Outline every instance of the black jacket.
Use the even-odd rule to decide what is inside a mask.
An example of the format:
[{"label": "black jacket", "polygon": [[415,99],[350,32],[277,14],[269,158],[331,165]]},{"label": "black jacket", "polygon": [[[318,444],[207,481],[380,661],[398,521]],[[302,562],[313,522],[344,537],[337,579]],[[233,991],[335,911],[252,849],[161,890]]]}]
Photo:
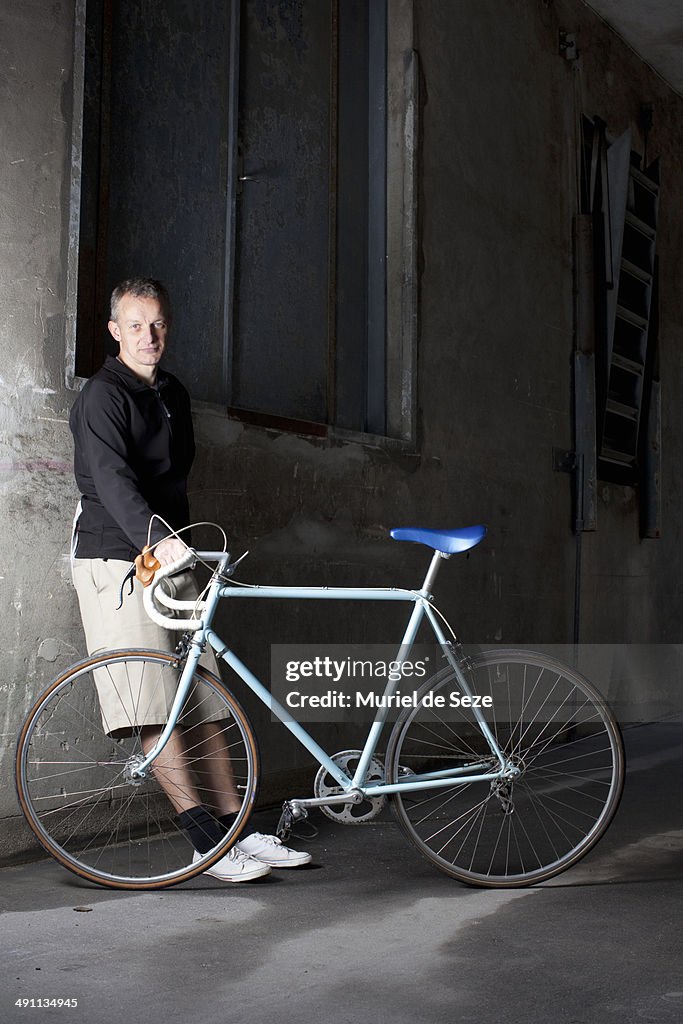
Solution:
[{"label": "black jacket", "polygon": [[[149,520],[152,513],[159,513],[175,530],[187,525],[190,519],[185,485],[195,453],[189,395],[174,375],[158,370],[156,389],[140,381],[130,369],[113,357],[107,357],[104,365],[85,385],[71,411],[70,424],[75,444],[75,477],[82,496],[82,513],[79,520],[76,557],[132,560],[147,542]],[[168,531],[155,521],[152,530],[152,542],[162,539]]]}]

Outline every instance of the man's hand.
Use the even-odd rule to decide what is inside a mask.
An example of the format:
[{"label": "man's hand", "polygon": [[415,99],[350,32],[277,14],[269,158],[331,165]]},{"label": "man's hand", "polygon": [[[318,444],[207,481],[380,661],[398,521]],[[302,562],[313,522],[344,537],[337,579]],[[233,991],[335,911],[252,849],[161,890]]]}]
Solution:
[{"label": "man's hand", "polygon": [[154,548],[153,553],[163,567],[177,561],[184,556],[188,549],[186,544],[178,538],[171,537],[162,541]]}]

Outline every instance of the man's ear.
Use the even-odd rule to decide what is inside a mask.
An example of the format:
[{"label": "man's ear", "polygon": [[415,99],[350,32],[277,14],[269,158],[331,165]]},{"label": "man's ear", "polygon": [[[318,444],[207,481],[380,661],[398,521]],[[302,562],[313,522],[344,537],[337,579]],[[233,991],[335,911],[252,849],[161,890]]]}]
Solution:
[{"label": "man's ear", "polygon": [[121,340],[121,333],[118,325],[116,321],[110,320],[108,322],[108,329],[113,338],[118,342],[122,341]]}]

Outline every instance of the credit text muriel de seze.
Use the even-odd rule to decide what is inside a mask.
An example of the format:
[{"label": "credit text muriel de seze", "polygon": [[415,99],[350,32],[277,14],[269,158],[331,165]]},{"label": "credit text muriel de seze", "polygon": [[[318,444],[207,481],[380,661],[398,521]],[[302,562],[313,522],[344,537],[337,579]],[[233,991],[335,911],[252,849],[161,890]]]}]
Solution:
[{"label": "credit text muriel de seze", "polygon": [[[397,690],[392,693],[379,694],[371,690],[356,689],[353,693],[342,689],[329,689],[313,694],[297,689],[291,689],[284,694],[286,707],[293,709],[301,708],[322,709],[400,708],[418,707],[449,708],[493,707],[493,697],[464,694],[455,689],[447,693],[435,693],[431,690],[420,696],[418,689],[407,692]],[[356,680],[359,676],[378,681],[397,682],[411,678],[419,680],[426,676],[428,659],[414,661],[353,660],[348,658],[340,661],[329,657],[316,657],[310,660],[287,661],[286,666],[286,679],[288,683],[297,682],[303,678],[318,681],[330,678],[336,683],[349,679]]]}]

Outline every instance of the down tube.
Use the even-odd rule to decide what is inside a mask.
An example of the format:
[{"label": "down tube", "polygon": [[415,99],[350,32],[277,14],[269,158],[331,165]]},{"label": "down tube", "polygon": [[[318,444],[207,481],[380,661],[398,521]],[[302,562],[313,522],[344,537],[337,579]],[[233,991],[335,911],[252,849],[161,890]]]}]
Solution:
[{"label": "down tube", "polygon": [[330,774],[344,791],[353,789],[353,785],[349,779],[310,735],[297,721],[291,720],[291,714],[277,701],[263,684],[223,642],[213,630],[207,629],[206,638],[216,652],[217,656],[225,661],[294,736]]}]

